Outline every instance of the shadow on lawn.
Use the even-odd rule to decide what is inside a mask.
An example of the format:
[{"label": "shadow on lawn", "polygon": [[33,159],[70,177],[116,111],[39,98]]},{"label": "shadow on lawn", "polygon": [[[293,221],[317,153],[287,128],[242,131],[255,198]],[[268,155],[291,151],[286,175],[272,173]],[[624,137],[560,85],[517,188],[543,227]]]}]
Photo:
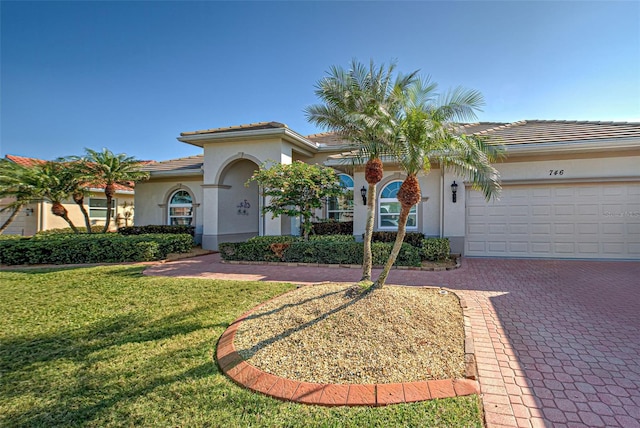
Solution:
[{"label": "shadow on lawn", "polygon": [[[119,315],[99,321],[84,328],[58,330],[50,334],[17,337],[0,341],[0,396],[6,399],[24,400],[35,399],[32,403],[13,406],[0,417],[0,425],[13,425],[44,426],[76,424],[80,421],[90,421],[100,413],[108,413],[119,402],[130,404],[155,389],[177,382],[202,378],[215,374],[218,369],[210,358],[202,358],[202,349],[212,349],[218,333],[209,334],[211,329],[221,332],[227,327],[226,323],[205,323],[193,320],[194,316],[208,308],[199,306],[193,310],[169,315],[157,320],[151,320],[140,314]],[[190,334],[199,330],[206,330],[205,339],[199,338],[193,343],[170,342],[172,338]],[[118,347],[134,346],[147,341],[156,342],[148,357],[136,350],[121,351]],[[185,359],[203,361],[196,367],[184,363]],[[125,405],[119,411],[127,411]]]}]

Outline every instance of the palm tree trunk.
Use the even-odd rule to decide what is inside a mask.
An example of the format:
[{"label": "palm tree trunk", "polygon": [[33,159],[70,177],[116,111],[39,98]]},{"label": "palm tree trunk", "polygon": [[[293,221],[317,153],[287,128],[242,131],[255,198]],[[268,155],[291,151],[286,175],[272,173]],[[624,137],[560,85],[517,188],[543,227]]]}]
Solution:
[{"label": "palm tree trunk", "polygon": [[389,274],[390,270],[395,262],[401,249],[406,231],[406,224],[412,207],[408,206],[402,205],[399,220],[397,236],[388,259],[384,266],[380,275],[373,285],[370,290],[378,289],[383,287]]},{"label": "palm tree trunk", "polygon": [[23,205],[18,205],[20,206],[15,207],[13,211],[7,220],[0,227],[0,234],[2,234],[14,220],[18,214]]},{"label": "palm tree trunk", "polygon": [[112,215],[112,211],[111,207],[112,203],[112,196],[109,194],[107,194],[106,197],[107,210],[106,214],[106,218],[104,227],[102,231],[102,233],[106,233],[108,231],[110,224]]},{"label": "palm tree trunk", "polygon": [[369,183],[369,186],[367,194],[367,215],[364,238],[363,261],[363,272],[361,281],[371,281],[372,263],[372,251],[371,247],[375,216],[375,198],[377,185]]},{"label": "palm tree trunk", "polygon": [[53,214],[62,218],[66,221],[75,234],[76,234],[80,233],[68,216],[68,212],[60,202],[54,202],[51,207],[51,211]]},{"label": "palm tree trunk", "polygon": [[86,230],[87,233],[92,233],[91,226],[90,218],[88,213],[84,205],[83,200],[79,201],[76,201],[76,203],[79,207],[84,217]]}]

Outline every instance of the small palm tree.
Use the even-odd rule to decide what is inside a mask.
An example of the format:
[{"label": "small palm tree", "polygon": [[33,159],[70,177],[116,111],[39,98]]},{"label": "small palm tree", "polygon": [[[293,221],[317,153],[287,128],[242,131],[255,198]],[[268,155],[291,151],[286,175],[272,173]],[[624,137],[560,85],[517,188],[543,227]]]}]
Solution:
[{"label": "small palm tree", "polygon": [[138,160],[125,154],[115,154],[108,149],[104,149],[100,152],[86,148],[85,150],[86,154],[83,160],[87,172],[92,179],[91,185],[104,186],[104,191],[107,201],[107,209],[105,225],[102,231],[104,233],[108,231],[112,216],[112,211],[111,207],[115,192],[116,185],[120,185],[131,186],[133,182],[148,179],[149,173],[140,170],[142,163]]},{"label": "small palm tree", "polygon": [[25,179],[29,173],[29,169],[21,165],[15,163],[7,159],[0,159],[0,198],[8,198],[12,201],[0,210],[0,212],[10,211],[10,215],[0,227],[0,234],[4,232],[16,218],[22,208],[29,203],[36,202],[39,198],[39,196],[34,188],[25,183]]},{"label": "small palm tree", "polygon": [[406,223],[411,210],[421,199],[421,191],[417,175],[421,172],[428,173],[431,168],[430,158],[438,159],[441,168],[450,167],[459,175],[469,177],[473,187],[482,191],[488,200],[500,190],[498,171],[490,164],[501,157],[501,147],[488,145],[480,138],[464,135],[456,129],[454,121],[474,119],[476,110],[483,104],[481,93],[458,88],[439,98],[435,92],[437,85],[427,79],[413,82],[404,95],[402,112],[397,121],[398,125],[394,147],[394,157],[407,175],[397,194],[397,198],[401,205],[397,236],[390,255],[380,275],[370,290],[381,288],[385,283],[390,270],[400,251],[406,231]]},{"label": "small palm tree", "polygon": [[65,163],[53,161],[44,162],[29,169],[29,174],[23,176],[23,184],[33,189],[36,194],[43,200],[48,201],[52,204],[51,209],[52,214],[63,218],[75,233],[80,233],[68,215],[68,210],[63,206],[63,201],[71,197],[80,185],[79,177]]},{"label": "small palm tree", "polygon": [[359,163],[365,161],[365,178],[368,184],[367,215],[364,243],[363,275],[361,280],[371,280],[372,259],[371,244],[375,215],[376,197],[376,186],[383,177],[383,164],[381,158],[389,152],[395,128],[395,120],[399,109],[401,96],[410,83],[415,80],[417,71],[405,76],[399,75],[394,80],[395,64],[377,66],[371,61],[368,67],[354,59],[349,70],[336,66],[331,67],[328,75],[317,84],[315,93],[324,104],[312,105],[305,110],[309,121],[327,129],[337,132],[344,138],[357,146]]}]

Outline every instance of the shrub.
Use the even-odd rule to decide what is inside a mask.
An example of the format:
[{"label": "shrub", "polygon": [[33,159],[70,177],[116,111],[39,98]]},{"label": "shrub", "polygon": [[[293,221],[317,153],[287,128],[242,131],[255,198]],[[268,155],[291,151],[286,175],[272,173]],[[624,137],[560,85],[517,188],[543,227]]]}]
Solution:
[{"label": "shrub", "polygon": [[194,226],[178,225],[147,225],[145,226],[132,226],[122,227],[118,229],[118,233],[122,235],[131,235],[154,234],[188,234],[194,237],[195,231]]},{"label": "shrub", "polygon": [[353,221],[347,222],[340,222],[333,220],[328,220],[330,221],[314,222],[312,226],[312,232],[316,235],[353,235]]},{"label": "shrub", "polygon": [[[393,266],[421,266],[421,258],[420,249],[413,246],[407,243],[403,243],[397,258]],[[387,261],[391,252],[393,245],[392,243],[372,243],[372,257],[374,265],[384,265]]]},{"label": "shrub", "polygon": [[285,236],[275,235],[270,235],[268,236],[256,236],[251,238],[246,242],[257,244],[264,244],[269,245],[275,243],[287,243],[303,239],[298,236],[284,235]]},{"label": "shrub", "polygon": [[[372,242],[394,243],[396,239],[397,232],[393,231],[385,232],[387,231],[377,231],[372,233]],[[416,247],[421,247],[424,236],[422,233],[416,232],[409,232],[405,234],[403,242],[407,243]]]},{"label": "shrub", "polygon": [[422,241],[422,246],[421,251],[423,260],[436,261],[444,260],[448,258],[450,254],[450,244],[448,238],[427,238]]},{"label": "shrub", "polygon": [[354,242],[334,242],[327,240],[316,240],[318,241],[298,242],[294,242],[285,252],[282,259],[287,262],[317,263],[324,264],[358,264],[362,263],[363,255],[363,244]]},{"label": "shrub", "polygon": [[[219,245],[219,250],[224,260],[258,261],[279,261],[303,263],[338,264],[361,264],[363,259],[363,244],[344,238],[335,238],[314,239],[306,242],[298,239],[285,243],[258,243],[259,240],[240,243],[224,243]],[[406,266],[421,266],[420,249],[407,244],[403,244],[395,265]],[[382,265],[387,261],[393,244],[387,243],[376,243],[372,245],[373,261],[375,265]],[[275,244],[278,248],[270,248]]]},{"label": "shrub", "polygon": [[313,235],[309,237],[310,241],[335,242],[355,242],[355,237],[352,235]]},{"label": "shrub", "polygon": [[[66,234],[75,234],[71,228],[67,226],[67,228],[50,229],[37,232],[35,236],[44,236]],[[103,226],[91,226],[92,233],[101,233],[103,229]],[[86,227],[76,227],[80,233],[87,233]]]},{"label": "shrub", "polygon": [[72,234],[53,235],[15,240],[6,240],[0,241],[0,263],[7,264],[72,264],[114,262],[143,261],[159,260],[166,257],[168,253],[187,252],[192,248],[193,241],[191,235],[179,234],[172,235],[162,234],[135,236],[123,236],[116,234],[84,234],[80,235]]}]

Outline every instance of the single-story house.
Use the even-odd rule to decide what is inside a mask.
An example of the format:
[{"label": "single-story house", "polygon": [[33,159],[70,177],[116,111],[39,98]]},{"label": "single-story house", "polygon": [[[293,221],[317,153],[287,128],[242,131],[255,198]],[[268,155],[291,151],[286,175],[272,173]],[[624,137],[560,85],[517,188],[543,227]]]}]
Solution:
[{"label": "single-story house", "polygon": [[[500,171],[503,189],[499,199],[487,202],[460,177],[436,164],[429,174],[419,177],[423,198],[409,218],[408,230],[451,239],[452,251],[469,256],[541,258],[612,259],[640,260],[640,123],[575,121],[524,120],[511,123],[472,123],[463,125],[465,133],[484,135],[505,145],[507,158],[494,166]],[[192,224],[204,248],[216,249],[221,242],[237,241],[258,235],[296,234],[298,219],[262,215],[260,209],[265,203],[255,183],[244,186],[254,171],[265,161],[288,163],[299,161],[327,165],[336,169],[350,196],[348,200],[331,200],[319,215],[323,218],[354,221],[354,236],[361,237],[365,228],[366,209],[360,190],[367,187],[362,167],[347,165],[335,157],[354,148],[332,132],[303,136],[278,121],[261,123],[180,133],[179,141],[202,148],[202,155],[149,164],[150,180],[137,184],[135,199],[136,213],[135,224]],[[404,175],[395,164],[386,163],[384,179],[377,185],[378,200],[375,230],[395,231],[399,208],[395,196]]]},{"label": "single-story house", "polygon": [[[51,213],[51,203],[44,201],[25,205],[9,226],[3,233],[9,235],[31,236],[41,231],[69,227],[65,220]],[[116,195],[112,202],[112,218],[109,230],[115,230],[120,226],[133,225],[134,207],[134,188],[117,184],[116,189]],[[106,219],[107,205],[104,187],[95,186],[87,189],[88,193],[85,197],[84,203],[90,217],[91,225],[103,227]],[[68,211],[69,217],[75,226],[85,228],[85,223],[83,214],[73,200],[63,201],[64,206]],[[46,161],[40,159],[6,154],[5,158],[28,168]],[[11,215],[10,211],[0,212],[0,225]],[[4,207],[11,203],[11,199],[0,199],[0,208]]]}]

